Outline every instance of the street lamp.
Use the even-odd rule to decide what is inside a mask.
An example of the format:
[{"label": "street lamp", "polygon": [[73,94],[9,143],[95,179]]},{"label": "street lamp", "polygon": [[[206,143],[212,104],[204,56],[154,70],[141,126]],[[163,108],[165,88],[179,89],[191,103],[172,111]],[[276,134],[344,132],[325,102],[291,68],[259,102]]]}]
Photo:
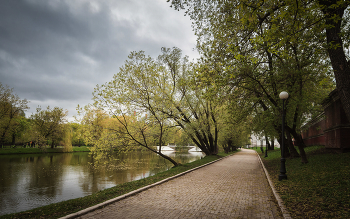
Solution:
[{"label": "street lamp", "polygon": [[284,103],[286,99],[287,99],[289,95],[287,92],[283,91],[282,91],[279,96],[282,101],[282,134],[281,157],[281,165],[280,170],[279,181],[284,180],[282,179],[287,179],[285,164],[286,161],[284,157],[284,132],[285,116]]}]

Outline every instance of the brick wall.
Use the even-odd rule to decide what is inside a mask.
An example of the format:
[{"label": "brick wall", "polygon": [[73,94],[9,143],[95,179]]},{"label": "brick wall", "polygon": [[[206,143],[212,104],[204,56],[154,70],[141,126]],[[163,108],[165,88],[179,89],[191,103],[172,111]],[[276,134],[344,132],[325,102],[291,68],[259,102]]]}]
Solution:
[{"label": "brick wall", "polygon": [[321,115],[320,115],[316,118],[308,123],[307,125],[303,127],[304,131],[302,131],[302,135],[304,142],[307,146],[316,145],[325,145],[326,143],[324,133],[326,122],[325,117],[323,112]]},{"label": "brick wall", "polygon": [[308,123],[303,128],[302,136],[304,141],[307,146],[316,145],[325,145],[325,147],[329,149],[333,149],[343,151],[350,151],[350,124],[347,118],[336,89],[329,94],[328,98],[324,100],[322,104],[324,108],[324,113]]}]

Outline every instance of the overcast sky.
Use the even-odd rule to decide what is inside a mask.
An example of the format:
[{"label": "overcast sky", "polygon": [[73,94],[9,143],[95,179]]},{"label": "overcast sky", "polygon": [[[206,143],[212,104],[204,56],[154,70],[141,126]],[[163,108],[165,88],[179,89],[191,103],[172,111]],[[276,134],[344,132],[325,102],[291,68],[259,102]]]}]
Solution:
[{"label": "overcast sky", "polygon": [[76,114],[76,106],[91,103],[92,93],[96,84],[104,84],[112,79],[113,74],[117,73],[131,51],[143,51],[155,58],[161,53],[161,47],[177,47],[182,49],[184,55],[188,55],[191,59],[200,57],[195,50],[196,38],[192,30],[190,18],[185,16],[183,11],[175,11],[165,0],[11,0],[2,0],[0,10],[0,80],[2,84],[10,86],[20,98],[29,100],[30,109],[26,113],[27,117],[33,113],[38,105],[44,108],[57,106],[69,110],[69,120],[72,121],[72,116]]}]

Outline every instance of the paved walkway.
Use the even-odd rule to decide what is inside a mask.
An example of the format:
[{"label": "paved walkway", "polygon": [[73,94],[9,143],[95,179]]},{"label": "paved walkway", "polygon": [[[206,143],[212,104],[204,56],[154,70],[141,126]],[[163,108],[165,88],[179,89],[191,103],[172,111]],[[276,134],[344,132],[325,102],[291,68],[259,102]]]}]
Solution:
[{"label": "paved walkway", "polygon": [[116,202],[79,217],[80,218],[150,218],[235,218],[283,218],[255,152],[251,150],[244,150],[224,159],[154,187],[132,196]]}]

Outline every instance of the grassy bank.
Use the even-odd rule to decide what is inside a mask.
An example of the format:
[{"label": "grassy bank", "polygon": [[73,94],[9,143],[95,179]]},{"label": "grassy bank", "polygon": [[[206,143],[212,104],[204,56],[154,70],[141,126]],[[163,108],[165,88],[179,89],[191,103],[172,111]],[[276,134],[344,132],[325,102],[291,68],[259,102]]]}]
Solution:
[{"label": "grassy bank", "polygon": [[302,164],[300,158],[291,159],[287,159],[286,166],[288,180],[278,181],[279,170],[280,166],[280,150],[268,151],[268,157],[264,158],[265,154],[261,153],[260,148],[256,150],[260,155],[269,174],[274,183],[276,189],[279,193],[292,217],[293,218],[350,218],[350,153],[333,153],[327,150],[322,146],[315,146],[305,148],[309,162],[308,164]]},{"label": "grassy bank", "polygon": [[[38,148],[0,148],[0,155],[17,154],[31,154],[50,153],[62,153],[64,152],[62,147],[58,148],[47,148],[44,150],[42,150]],[[89,147],[83,146],[79,147],[73,147],[73,152],[90,152]]]},{"label": "grassy bank", "polygon": [[207,156],[202,159],[176,167],[164,172],[142,179],[118,185],[114,187],[109,189],[103,190],[94,194],[84,197],[61,202],[38,208],[32,210],[19,213],[0,216],[1,219],[10,218],[58,218],[81,210],[105,201],[127,193],[162,180],[175,175],[218,159],[229,154],[221,153],[220,152],[218,156]]}]

